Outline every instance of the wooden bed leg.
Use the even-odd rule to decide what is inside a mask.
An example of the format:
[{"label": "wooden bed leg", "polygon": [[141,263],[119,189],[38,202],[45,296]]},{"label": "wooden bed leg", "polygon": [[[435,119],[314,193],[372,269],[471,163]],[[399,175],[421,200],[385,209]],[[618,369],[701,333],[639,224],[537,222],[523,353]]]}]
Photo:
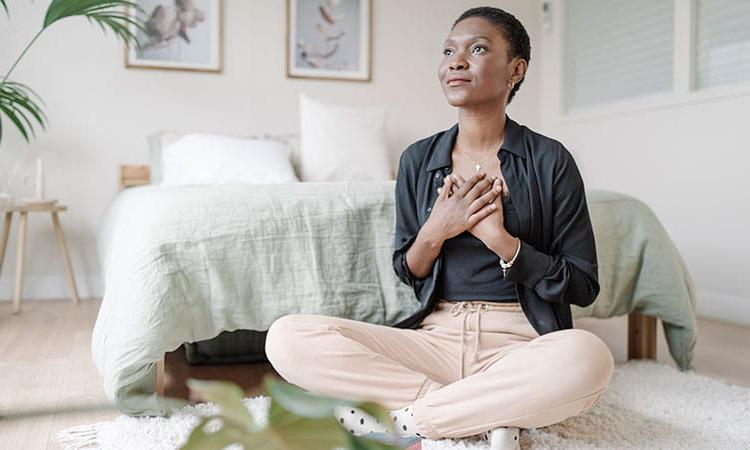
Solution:
[{"label": "wooden bed leg", "polygon": [[165,396],[165,362],[164,358],[163,358],[156,362],[156,391],[157,395],[161,396]]},{"label": "wooden bed leg", "polygon": [[628,360],[633,359],[656,359],[656,349],[657,331],[656,327],[657,321],[655,317],[641,314],[637,312],[633,312],[629,314],[628,331]]}]

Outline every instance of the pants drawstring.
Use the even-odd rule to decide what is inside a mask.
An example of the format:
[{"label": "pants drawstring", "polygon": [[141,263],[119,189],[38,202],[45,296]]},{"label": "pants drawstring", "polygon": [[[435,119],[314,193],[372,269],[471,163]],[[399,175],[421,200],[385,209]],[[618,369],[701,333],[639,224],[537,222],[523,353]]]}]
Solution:
[{"label": "pants drawstring", "polygon": [[459,379],[462,379],[464,374],[463,353],[466,318],[468,317],[468,312],[477,312],[476,319],[475,333],[474,350],[474,361],[478,361],[478,350],[480,334],[480,319],[481,311],[487,309],[487,304],[471,304],[472,307],[467,313],[466,310],[470,303],[466,302],[456,302],[451,308],[450,312],[452,315],[456,315],[466,312],[462,321],[461,342],[461,348],[459,354],[459,366],[460,368]]}]

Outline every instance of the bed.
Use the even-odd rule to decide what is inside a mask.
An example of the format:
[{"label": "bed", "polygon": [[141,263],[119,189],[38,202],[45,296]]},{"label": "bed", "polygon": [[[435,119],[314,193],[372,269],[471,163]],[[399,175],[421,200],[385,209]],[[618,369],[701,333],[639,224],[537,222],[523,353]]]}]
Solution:
[{"label": "bed", "polygon": [[[165,355],[181,350],[190,364],[218,364],[262,361],[265,332],[273,321],[285,314],[302,312],[326,314],[383,324],[393,324],[413,313],[420,307],[411,289],[399,281],[391,266],[394,225],[394,181],[310,183],[167,187],[149,184],[149,166],[120,166],[120,191],[105,213],[96,239],[105,279],[105,291],[92,336],[92,353],[108,398],[126,415],[165,415],[169,412],[159,397],[164,395],[164,375],[169,372]],[[586,308],[572,306],[573,317],[610,317],[629,314],[628,358],[656,358],[656,318],[661,320],[670,353],[680,370],[692,370],[693,350],[696,342],[695,299],[692,281],[676,248],[651,209],[638,199],[614,191],[589,191],[587,197],[597,243],[601,291],[595,303]]]}]

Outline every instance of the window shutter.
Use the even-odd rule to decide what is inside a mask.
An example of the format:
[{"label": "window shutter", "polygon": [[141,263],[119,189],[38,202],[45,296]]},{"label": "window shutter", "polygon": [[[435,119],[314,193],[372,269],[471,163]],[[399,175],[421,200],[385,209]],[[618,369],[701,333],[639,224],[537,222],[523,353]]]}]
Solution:
[{"label": "window shutter", "polygon": [[673,84],[674,34],[674,0],[566,0],[565,5],[565,65],[564,74],[566,90],[565,103],[568,110],[586,106],[672,90]]},{"label": "window shutter", "polygon": [[696,9],[696,48],[695,52],[696,70],[696,88],[702,88],[744,81],[750,81],[750,0],[697,0]]}]

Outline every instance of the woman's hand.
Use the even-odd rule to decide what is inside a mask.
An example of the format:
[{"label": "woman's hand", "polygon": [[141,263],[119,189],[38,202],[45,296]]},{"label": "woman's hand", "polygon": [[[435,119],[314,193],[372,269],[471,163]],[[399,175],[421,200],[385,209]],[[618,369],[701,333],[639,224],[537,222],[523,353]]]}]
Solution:
[{"label": "woman's hand", "polygon": [[[507,231],[504,226],[504,215],[502,207],[502,197],[505,193],[504,192],[505,187],[501,179],[494,177],[494,181],[492,185],[492,190],[495,194],[491,201],[495,208],[491,213],[467,230],[482,241],[488,248],[492,248],[496,246],[495,244],[500,241],[508,235]],[[459,182],[453,184],[460,186],[464,185],[463,178],[457,174],[452,176]]]},{"label": "woman's hand", "polygon": [[500,179],[496,179],[492,186],[492,191],[494,195],[491,201],[490,205],[495,206],[494,210],[488,215],[473,226],[467,230],[479,239],[489,248],[507,233],[504,226],[504,214],[501,201],[503,193],[503,185]]},{"label": "woman's hand", "polygon": [[[452,189],[454,182],[452,176],[446,176],[430,215],[424,226],[429,228],[430,232],[437,236],[442,240],[447,240],[471,228],[498,209],[498,204],[493,201],[498,192],[490,188],[493,183],[486,178],[486,173],[482,172],[472,176],[462,185],[456,189]],[[486,233],[483,226],[480,232]]]}]

